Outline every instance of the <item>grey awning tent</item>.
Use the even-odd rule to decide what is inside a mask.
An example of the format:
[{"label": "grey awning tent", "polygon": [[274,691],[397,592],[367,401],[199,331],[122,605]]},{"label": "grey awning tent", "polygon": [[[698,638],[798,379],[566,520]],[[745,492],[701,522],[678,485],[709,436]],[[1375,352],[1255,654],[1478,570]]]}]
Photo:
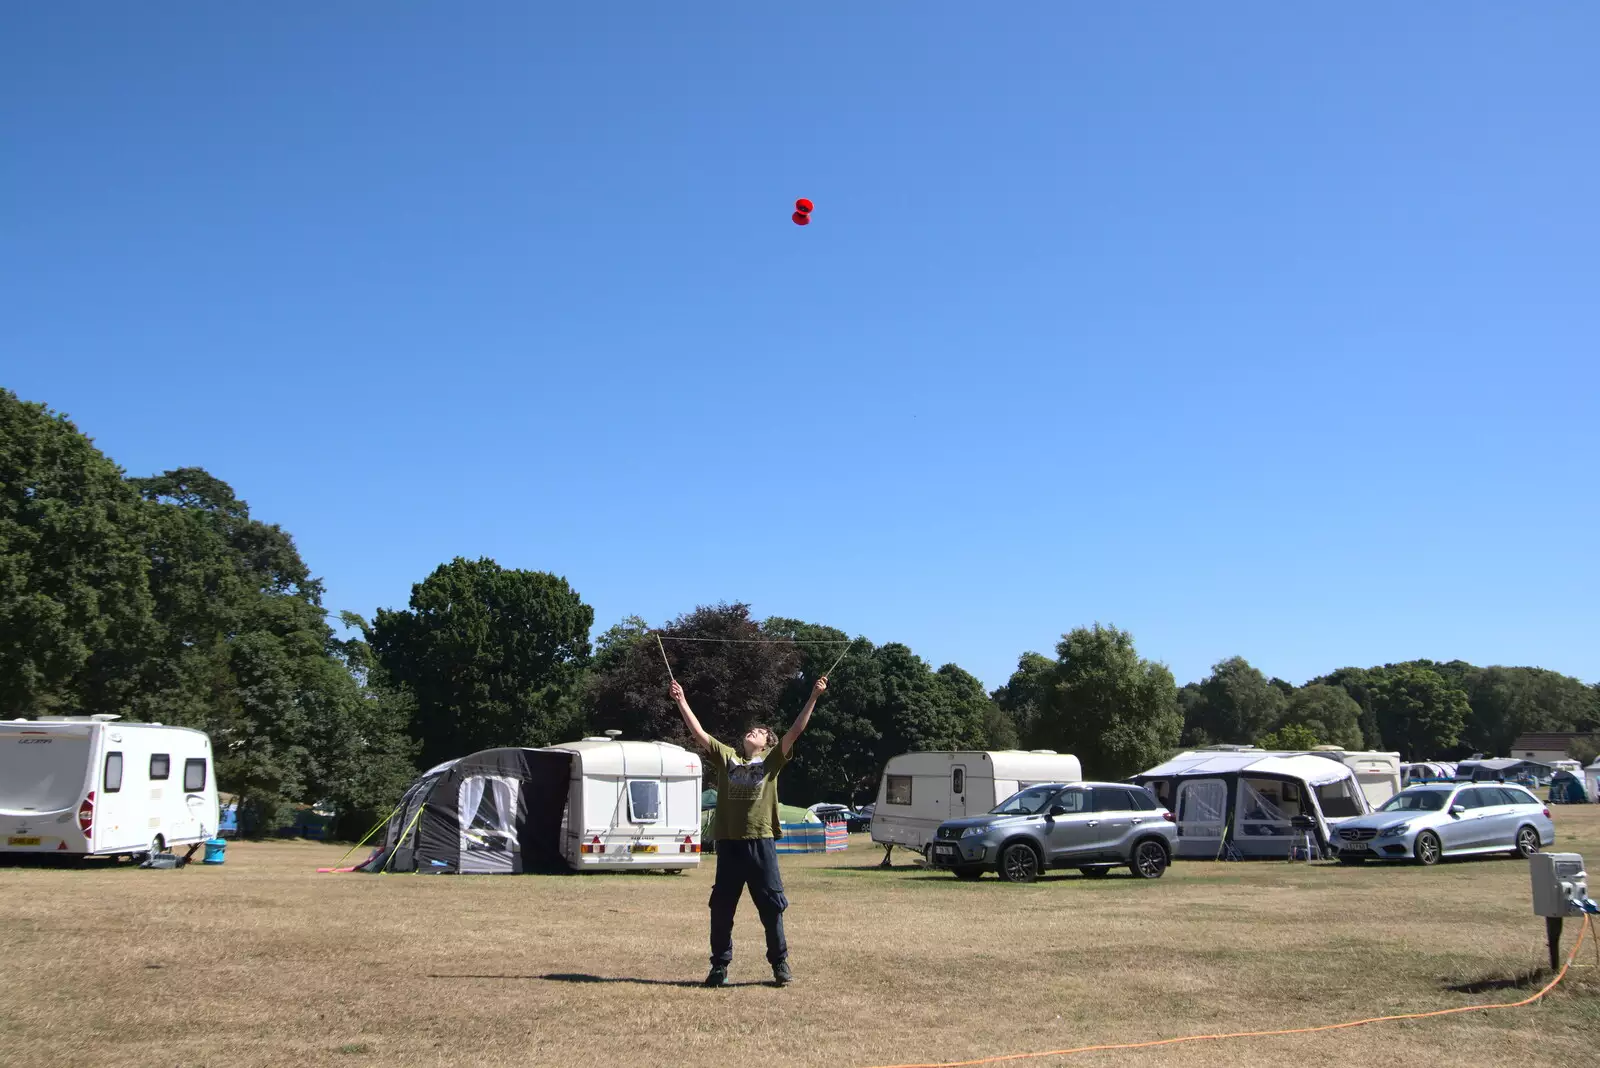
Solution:
[{"label": "grey awning tent", "polygon": [[1298,839],[1297,816],[1308,819],[1318,844],[1325,847],[1331,840],[1331,825],[1341,819],[1367,814],[1371,809],[1352,768],[1327,754],[1302,754],[1249,751],[1198,751],[1183,753],[1131,779],[1149,790],[1175,815],[1179,834],[1176,855],[1181,858],[1212,859],[1223,857],[1289,857]]},{"label": "grey awning tent", "polygon": [[1514,758],[1492,758],[1460,761],[1456,766],[1455,781],[1515,782],[1521,779],[1536,779],[1549,774],[1551,770],[1550,765],[1536,761]]},{"label": "grey awning tent", "polygon": [[390,820],[380,850],[354,870],[369,872],[469,873],[513,873],[569,870],[559,850],[562,821],[568,799],[573,753],[523,748],[501,748],[482,751],[430,768],[409,787]]}]

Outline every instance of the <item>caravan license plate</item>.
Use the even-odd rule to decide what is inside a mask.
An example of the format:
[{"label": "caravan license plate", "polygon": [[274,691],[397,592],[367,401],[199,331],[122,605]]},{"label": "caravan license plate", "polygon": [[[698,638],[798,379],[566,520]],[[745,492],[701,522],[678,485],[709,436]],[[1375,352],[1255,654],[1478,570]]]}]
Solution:
[{"label": "caravan license plate", "polygon": [[16,847],[25,846],[40,846],[42,839],[36,836],[10,836],[8,839],[8,846]]},{"label": "caravan license plate", "polygon": [[658,845],[633,845],[630,852],[637,853],[658,853]]}]

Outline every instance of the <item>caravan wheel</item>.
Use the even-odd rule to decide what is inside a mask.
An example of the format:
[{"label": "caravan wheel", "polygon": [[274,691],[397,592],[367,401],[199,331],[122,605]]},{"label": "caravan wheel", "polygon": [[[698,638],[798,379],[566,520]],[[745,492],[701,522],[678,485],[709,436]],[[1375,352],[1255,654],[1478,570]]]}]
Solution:
[{"label": "caravan wheel", "polygon": [[165,852],[166,846],[165,837],[159,834],[154,837],[151,843],[147,856],[153,856],[159,853]]}]

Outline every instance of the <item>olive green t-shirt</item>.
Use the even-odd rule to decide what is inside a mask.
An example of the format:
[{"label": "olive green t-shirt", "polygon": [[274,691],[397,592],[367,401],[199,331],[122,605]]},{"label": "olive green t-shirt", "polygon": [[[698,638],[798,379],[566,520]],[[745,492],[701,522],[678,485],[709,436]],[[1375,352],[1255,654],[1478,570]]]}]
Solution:
[{"label": "olive green t-shirt", "polygon": [[782,837],[778,806],[777,777],[788,760],[781,743],[748,760],[732,748],[712,739],[707,763],[715,767],[717,798],[712,837],[716,839],[753,839]]}]

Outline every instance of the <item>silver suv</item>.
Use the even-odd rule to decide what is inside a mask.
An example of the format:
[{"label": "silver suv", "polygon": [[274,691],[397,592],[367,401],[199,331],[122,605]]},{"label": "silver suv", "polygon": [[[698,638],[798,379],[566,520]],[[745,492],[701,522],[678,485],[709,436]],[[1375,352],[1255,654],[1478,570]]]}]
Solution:
[{"label": "silver suv", "polygon": [[1104,876],[1113,866],[1126,865],[1137,878],[1156,879],[1164,873],[1176,847],[1177,830],[1173,814],[1161,807],[1147,790],[1134,784],[1096,783],[1038,783],[1017,792],[986,815],[949,820],[938,826],[928,856],[933,867],[951,870],[959,879],[976,880],[987,870],[995,870],[1003,881],[1032,883],[1045,868],[1075,867],[1088,876]]}]

